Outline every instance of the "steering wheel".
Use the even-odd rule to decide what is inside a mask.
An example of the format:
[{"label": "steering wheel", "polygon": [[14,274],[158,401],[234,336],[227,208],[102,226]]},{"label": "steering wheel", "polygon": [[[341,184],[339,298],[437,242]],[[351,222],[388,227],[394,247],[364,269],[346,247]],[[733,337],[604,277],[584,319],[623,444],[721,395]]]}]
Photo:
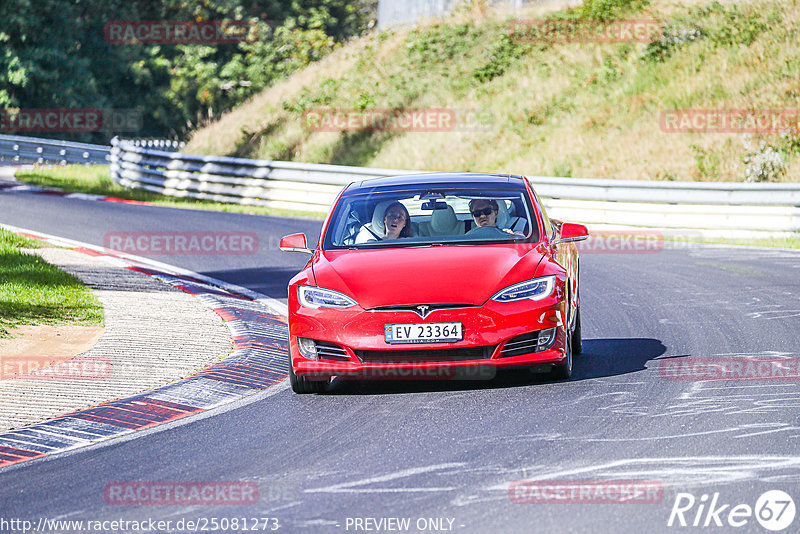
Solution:
[{"label": "steering wheel", "polygon": [[467,236],[473,237],[490,239],[494,238],[495,239],[499,237],[507,238],[511,235],[498,228],[493,226],[488,226],[486,227],[477,227],[472,229],[465,234]]}]

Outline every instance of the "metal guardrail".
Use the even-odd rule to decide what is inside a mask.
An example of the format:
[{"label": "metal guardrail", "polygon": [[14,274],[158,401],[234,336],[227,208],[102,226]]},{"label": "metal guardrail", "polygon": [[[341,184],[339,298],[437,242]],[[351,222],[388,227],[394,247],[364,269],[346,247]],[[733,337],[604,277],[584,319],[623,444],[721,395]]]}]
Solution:
[{"label": "metal guardrail", "polygon": [[106,164],[111,149],[107,146],[20,136],[0,135],[0,164],[13,165],[29,163],[55,163],[64,164],[71,163]]},{"label": "metal guardrail", "polygon": [[800,206],[800,184],[792,183],[741,183],[719,182],[678,182],[544,177],[535,177],[537,193],[544,197],[613,202],[635,202],[681,204],[702,204],[726,206],[739,205],[783,206],[790,205]]},{"label": "metal guardrail", "polygon": [[203,156],[169,152],[137,146],[129,141],[115,138],[112,142],[111,160],[111,174],[114,181],[126,187],[134,187],[172,196],[186,197],[232,203],[314,212],[326,212],[344,185],[357,180],[419,172],[411,171],[298,163],[211,156]]},{"label": "metal guardrail", "polygon": [[[776,183],[763,184],[731,183],[664,182],[546,177],[530,177],[552,217],[595,225],[633,226],[677,230],[697,230],[735,237],[737,232],[751,234],[774,234],[800,231],[800,184]],[[112,178],[121,185],[145,189],[167,195],[322,213],[326,212],[343,186],[351,182],[379,177],[420,173],[416,171],[381,169],[193,155],[151,149],[114,138],[110,157]]]},{"label": "metal guardrail", "polygon": [[[71,163],[110,164],[112,178],[122,185],[174,196],[320,213],[325,213],[345,184],[366,179],[422,172],[394,169],[381,169],[193,155],[169,151],[184,147],[180,143],[157,140],[128,140],[112,139],[112,147],[28,137],[0,135],[0,163]],[[773,235],[800,232],[800,184],[780,183],[709,183],[531,177],[551,217],[589,224],[596,228],[604,226],[626,226],[656,228],[678,231],[700,231],[706,234],[729,236],[763,234]]]}]

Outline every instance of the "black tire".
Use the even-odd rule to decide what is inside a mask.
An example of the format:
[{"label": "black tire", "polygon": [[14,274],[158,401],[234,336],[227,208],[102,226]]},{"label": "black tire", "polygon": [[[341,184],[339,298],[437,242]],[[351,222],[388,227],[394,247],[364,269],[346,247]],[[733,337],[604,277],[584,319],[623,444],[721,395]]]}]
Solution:
[{"label": "black tire", "polygon": [[582,354],[582,345],[581,322],[580,307],[578,306],[576,313],[576,322],[574,330],[572,334],[572,342],[571,340],[572,350],[573,354]]},{"label": "black tire", "polygon": [[562,365],[554,365],[550,375],[555,379],[562,380],[569,380],[572,374],[573,366],[573,358],[571,336],[567,335],[566,346],[566,362]]},{"label": "black tire", "polygon": [[298,394],[323,393],[328,389],[330,383],[330,379],[324,380],[310,380],[303,377],[299,377],[294,373],[290,360],[289,375],[290,383],[293,391]]}]

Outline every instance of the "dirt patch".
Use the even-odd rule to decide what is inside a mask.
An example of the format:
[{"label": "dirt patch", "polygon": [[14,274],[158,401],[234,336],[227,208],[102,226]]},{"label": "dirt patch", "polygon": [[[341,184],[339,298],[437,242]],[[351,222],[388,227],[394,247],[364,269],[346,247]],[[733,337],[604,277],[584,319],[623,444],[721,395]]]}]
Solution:
[{"label": "dirt patch", "polygon": [[69,360],[92,349],[105,332],[105,328],[100,326],[78,326],[70,325],[58,326],[37,325],[20,327],[9,330],[13,338],[0,340],[0,379],[6,379],[14,376],[49,367]]}]

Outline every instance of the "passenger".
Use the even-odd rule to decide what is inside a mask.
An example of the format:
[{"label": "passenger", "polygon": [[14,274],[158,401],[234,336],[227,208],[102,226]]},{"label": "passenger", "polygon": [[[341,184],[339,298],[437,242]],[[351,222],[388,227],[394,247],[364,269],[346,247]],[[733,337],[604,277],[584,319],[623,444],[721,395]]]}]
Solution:
[{"label": "passenger", "polygon": [[394,202],[387,207],[384,218],[385,235],[381,239],[388,240],[407,237],[411,237],[411,229],[409,212],[403,204],[399,202]]}]

